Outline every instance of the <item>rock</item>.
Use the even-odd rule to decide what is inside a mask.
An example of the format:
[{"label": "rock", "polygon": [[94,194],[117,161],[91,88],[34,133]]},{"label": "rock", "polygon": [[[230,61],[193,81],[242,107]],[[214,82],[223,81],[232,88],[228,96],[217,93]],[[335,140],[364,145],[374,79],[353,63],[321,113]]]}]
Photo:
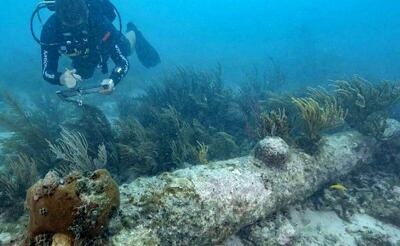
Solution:
[{"label": "rock", "polygon": [[267,137],[259,142],[255,148],[254,153],[255,158],[261,160],[265,165],[270,166],[282,166],[288,159],[290,149],[288,145],[282,138],[278,137]]},{"label": "rock", "polygon": [[221,245],[219,246],[244,246],[244,245],[240,237],[236,235],[234,235],[230,237]]},{"label": "rock", "polygon": [[395,199],[400,200],[400,187],[398,186],[394,186],[392,190],[393,194],[395,198]]},{"label": "rock", "polygon": [[277,241],[278,245],[284,246],[285,245],[290,245],[293,239],[296,235],[296,232],[293,226],[288,222],[279,228],[277,234]]},{"label": "rock", "polygon": [[400,122],[394,119],[387,119],[386,122],[386,128],[384,131],[383,135],[383,139],[391,139],[391,138],[400,136]]},{"label": "rock", "polygon": [[4,232],[0,232],[0,245],[8,245],[10,244],[12,239],[12,235],[9,233]]},{"label": "rock", "polygon": [[49,173],[44,179],[39,181],[30,188],[27,192],[26,204],[29,211],[28,237],[26,241],[42,240],[40,241],[51,239],[53,235],[57,235],[55,239],[62,240],[68,245],[67,238],[79,238],[91,240],[101,235],[107,226],[111,217],[118,209],[120,201],[119,190],[117,185],[106,170],[97,170],[88,176],[84,176],[78,173],[72,173],[61,180],[55,173]]},{"label": "rock", "polygon": [[243,230],[243,236],[255,245],[278,245],[280,246],[291,245],[296,235],[296,231],[292,224],[290,223],[289,219],[281,214],[277,214],[265,220],[259,222],[244,229]]},{"label": "rock", "polygon": [[67,235],[59,233],[55,233],[52,238],[52,242],[51,246],[74,246],[74,239]]}]

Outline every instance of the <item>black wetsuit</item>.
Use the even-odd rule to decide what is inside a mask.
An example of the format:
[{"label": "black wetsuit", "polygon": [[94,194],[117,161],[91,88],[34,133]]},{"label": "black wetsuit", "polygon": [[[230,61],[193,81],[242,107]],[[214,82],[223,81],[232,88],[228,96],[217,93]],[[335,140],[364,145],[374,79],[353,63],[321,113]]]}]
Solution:
[{"label": "black wetsuit", "polygon": [[127,58],[131,52],[130,43],[113,25],[110,20],[100,14],[96,14],[90,11],[88,25],[84,28],[77,28],[69,30],[59,21],[55,14],[48,19],[43,28],[41,36],[41,42],[44,43],[41,47],[42,61],[42,68],[43,78],[47,81],[53,84],[60,84],[60,78],[61,74],[58,70],[58,62],[61,55],[68,55],[72,60],[72,66],[83,79],[87,79],[91,77],[97,67],[100,67],[103,73],[108,73],[107,61],[110,57],[116,66],[111,73],[110,77],[115,84],[119,83],[129,70],[129,62]]}]

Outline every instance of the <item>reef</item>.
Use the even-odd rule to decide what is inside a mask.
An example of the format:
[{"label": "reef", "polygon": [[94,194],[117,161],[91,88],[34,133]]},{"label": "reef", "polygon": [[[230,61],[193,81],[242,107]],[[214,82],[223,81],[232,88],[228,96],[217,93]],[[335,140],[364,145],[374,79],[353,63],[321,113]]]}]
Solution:
[{"label": "reef", "polygon": [[[8,221],[22,215],[25,191],[40,178],[46,176],[28,191],[27,206],[30,213],[27,240],[31,242],[55,242],[127,245],[212,245],[240,239],[256,245],[288,245],[295,241],[298,228],[292,218],[287,217],[287,207],[300,202],[309,208],[330,210],[328,217],[332,214],[347,223],[361,212],[387,223],[398,225],[398,196],[400,184],[392,173],[400,173],[400,166],[388,164],[400,162],[400,123],[389,118],[393,106],[399,102],[400,89],[396,84],[389,82],[374,84],[358,77],[348,81],[336,81],[334,90],[319,88],[288,94],[274,94],[280,90],[277,83],[285,80],[277,64],[275,78],[269,82],[257,73],[236,91],[223,84],[221,67],[211,72],[200,72],[181,68],[145,90],[142,95],[130,94],[118,102],[119,116],[113,123],[100,108],[86,104],[79,106],[57,102],[47,97],[33,103],[24,103],[6,92],[3,96],[5,110],[0,113],[0,127],[12,133],[1,141],[1,162],[6,164],[0,167],[0,208],[8,213],[0,213],[0,242],[11,242],[24,224],[24,216],[19,219],[19,227],[12,228]],[[367,242],[385,242],[385,237],[375,232],[362,234],[358,239],[360,246]],[[105,170],[94,171],[105,167],[121,185],[121,209],[119,215],[110,222],[110,217],[118,207],[118,187]],[[380,172],[384,166],[391,166],[391,171]],[[115,107],[107,101],[107,107],[118,113]],[[308,211],[301,207],[299,218]],[[327,236],[326,241],[334,242],[339,240]],[[110,195],[105,187],[113,187]]]},{"label": "reef", "polygon": [[[153,243],[163,245],[177,244],[184,245],[192,244],[199,245],[209,245],[221,243],[244,226],[252,224],[291,204],[305,199],[325,185],[347,174],[352,170],[371,163],[373,156],[374,141],[355,132],[345,132],[325,138],[319,154],[313,157],[295,149],[290,149],[286,163],[278,169],[253,156],[238,158],[184,169],[150,178],[140,178],[129,184],[121,187],[122,200],[121,205],[121,215],[122,230],[111,238],[114,245],[128,245]],[[274,159],[285,161],[281,157]],[[264,148],[271,153],[271,149]]]},{"label": "reef", "polygon": [[117,213],[120,201],[119,189],[117,185],[106,170],[102,169],[86,175],[82,175],[76,172],[70,174],[61,179],[55,172],[49,172],[44,179],[40,180],[27,191],[26,205],[29,212],[29,221],[27,231],[26,245],[46,245],[48,244],[40,244],[46,242],[53,245],[77,245],[92,242],[99,240],[105,231],[109,222],[113,215]]}]

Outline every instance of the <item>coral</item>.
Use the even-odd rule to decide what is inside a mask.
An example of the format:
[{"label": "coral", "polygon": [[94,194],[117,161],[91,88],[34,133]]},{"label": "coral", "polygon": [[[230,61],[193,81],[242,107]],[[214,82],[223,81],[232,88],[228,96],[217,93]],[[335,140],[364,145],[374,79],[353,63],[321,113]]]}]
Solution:
[{"label": "coral", "polygon": [[283,166],[288,159],[289,155],[289,151],[290,149],[287,143],[282,139],[278,137],[267,137],[259,142],[255,148],[254,152],[254,156],[261,161],[265,164],[263,165],[279,167]]},{"label": "coral", "polygon": [[292,98],[293,103],[295,104],[298,109],[301,116],[304,122],[303,126],[306,137],[304,141],[303,147],[307,150],[314,152],[314,148],[315,146],[321,138],[321,131],[332,129],[342,125],[347,114],[347,111],[343,107],[339,105],[335,97],[325,94],[321,92],[318,96],[302,98]]},{"label": "coral", "polygon": [[72,121],[66,122],[63,124],[66,128],[75,130],[81,133],[86,139],[88,143],[89,156],[95,158],[97,154],[99,145],[105,145],[106,149],[109,154],[109,162],[114,164],[116,160],[113,157],[115,153],[115,146],[114,148],[115,141],[111,125],[103,111],[96,107],[89,105],[85,104],[82,106],[74,108],[75,119],[72,117]]},{"label": "coral", "polygon": [[273,110],[269,112],[265,112],[261,114],[257,129],[259,138],[262,139],[268,136],[277,136],[282,138],[286,140],[290,140],[290,133],[291,129],[288,117],[285,109],[279,109],[276,111]]},{"label": "coral", "polygon": [[387,124],[388,114],[387,112],[381,111],[377,111],[379,112],[374,112],[369,115],[365,119],[363,123],[360,123],[357,129],[361,132],[367,135],[372,136],[378,139],[380,139],[384,138],[384,133],[388,126]]},{"label": "coral", "polygon": [[208,149],[209,149],[208,145],[207,145],[203,143],[198,142],[197,153],[198,151],[198,160],[200,164],[207,164],[208,162]]},{"label": "coral", "polygon": [[[118,210],[119,204],[119,190],[117,185],[106,170],[100,169],[86,176],[76,173],[72,173],[62,179],[57,177],[54,173],[47,174],[44,179],[39,181],[29,189],[27,193],[26,202],[29,213],[29,221],[27,235],[27,243],[31,242],[43,235],[48,235],[55,240],[62,238],[66,240],[74,239],[80,241],[91,240],[102,235],[111,217]],[[51,189],[48,188],[50,183]],[[56,235],[63,234],[63,236]]]},{"label": "coral", "polygon": [[398,85],[388,81],[384,81],[377,84],[373,84],[359,76],[355,76],[349,81],[339,80],[341,81],[335,81],[335,89],[340,105],[341,105],[347,108],[349,113],[346,119],[350,126],[362,131],[363,133],[367,134],[376,135],[373,130],[369,129],[365,130],[363,125],[369,116],[374,113],[387,111],[391,106],[399,102],[400,98],[400,89]]},{"label": "coral", "polygon": [[65,174],[71,171],[82,171],[80,172],[93,171],[99,169],[103,167],[107,164],[107,152],[104,144],[99,145],[98,150],[97,158],[93,159],[89,156],[88,151],[88,144],[86,139],[83,135],[78,132],[69,131],[63,127],[61,134],[61,138],[57,142],[57,144],[53,144],[50,142],[48,142],[50,149],[53,152],[57,159],[62,160],[67,163],[61,167],[60,171]]}]

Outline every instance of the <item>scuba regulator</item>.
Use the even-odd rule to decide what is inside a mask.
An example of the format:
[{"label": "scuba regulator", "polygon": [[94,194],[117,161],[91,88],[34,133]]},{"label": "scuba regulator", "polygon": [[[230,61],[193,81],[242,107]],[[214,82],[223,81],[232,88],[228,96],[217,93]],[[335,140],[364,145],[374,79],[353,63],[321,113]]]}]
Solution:
[{"label": "scuba regulator", "polygon": [[[43,0],[36,5],[36,7],[33,12],[30,19],[30,30],[33,38],[39,45],[54,46],[61,45],[57,43],[51,43],[49,44],[41,42],[41,41],[36,34],[34,30],[34,24],[35,18],[37,18],[42,28],[44,26],[44,22],[40,14],[42,10],[47,8],[49,11],[54,12],[55,10],[55,6],[56,0]],[[108,6],[111,6],[114,12],[113,14],[118,17],[119,27],[119,31],[122,35],[122,19],[118,10],[111,2],[107,0],[92,0],[93,1],[98,1],[98,4],[102,4],[106,1],[107,1]],[[90,0],[85,0],[86,2],[90,2]]]}]

